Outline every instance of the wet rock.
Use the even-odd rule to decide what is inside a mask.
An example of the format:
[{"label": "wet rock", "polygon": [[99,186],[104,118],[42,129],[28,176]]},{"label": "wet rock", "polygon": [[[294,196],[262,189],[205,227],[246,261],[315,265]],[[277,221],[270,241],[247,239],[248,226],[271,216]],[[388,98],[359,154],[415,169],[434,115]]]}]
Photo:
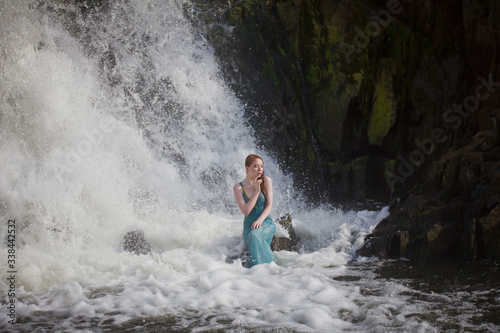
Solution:
[{"label": "wet rock", "polygon": [[498,241],[500,238],[500,205],[498,205],[493,209],[491,210],[489,214],[479,220],[480,234],[476,239],[480,240],[479,249],[480,253],[478,253],[479,259],[486,257],[486,253],[491,257],[496,258],[500,258],[500,242]]},{"label": "wet rock", "polygon": [[296,235],[292,224],[292,220],[290,214],[288,214],[280,218],[276,223],[280,224],[286,231],[288,233],[288,237],[278,236],[275,235],[271,244],[271,249],[274,251],[279,251],[283,250],[290,251],[297,251],[297,246],[299,239]]},{"label": "wet rock", "polygon": [[141,255],[147,254],[151,252],[151,248],[150,244],[145,240],[144,231],[138,230],[128,232],[124,235],[123,244],[123,250],[129,252],[133,253],[137,255]]},{"label": "wet rock", "polygon": [[462,260],[500,260],[500,254],[500,199],[500,148],[496,147],[486,152],[477,151],[477,145],[472,144],[464,148],[447,154],[434,163],[430,169],[422,175],[421,185],[416,187],[413,192],[391,207],[391,215],[379,224],[371,235],[367,237],[365,245],[357,254],[369,257],[373,255],[384,258],[399,258],[404,257],[415,260],[430,261],[451,259]]}]

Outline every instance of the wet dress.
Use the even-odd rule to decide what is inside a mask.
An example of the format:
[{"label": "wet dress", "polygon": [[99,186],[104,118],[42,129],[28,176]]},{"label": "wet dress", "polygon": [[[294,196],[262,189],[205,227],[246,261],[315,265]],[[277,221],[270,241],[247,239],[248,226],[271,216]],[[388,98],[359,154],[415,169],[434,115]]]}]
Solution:
[{"label": "wet dress", "polygon": [[[275,261],[274,255],[270,247],[276,228],[275,224],[270,216],[265,219],[260,228],[251,229],[252,224],[260,217],[265,206],[266,200],[264,195],[261,191],[255,206],[249,214],[250,215],[245,216],[244,221],[243,238],[252,258],[251,266]],[[246,203],[250,200],[244,188],[242,182],[241,184],[243,191],[243,197]]]}]

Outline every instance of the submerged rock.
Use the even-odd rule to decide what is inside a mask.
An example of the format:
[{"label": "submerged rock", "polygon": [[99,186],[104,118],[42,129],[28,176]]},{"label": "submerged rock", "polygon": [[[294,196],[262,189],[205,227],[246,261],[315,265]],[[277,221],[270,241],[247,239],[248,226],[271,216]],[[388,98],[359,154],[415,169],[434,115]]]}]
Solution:
[{"label": "submerged rock", "polygon": [[136,254],[136,255],[147,254],[151,252],[151,248],[150,244],[145,240],[144,231],[138,230],[128,232],[124,235],[123,246],[123,250],[129,252]]}]

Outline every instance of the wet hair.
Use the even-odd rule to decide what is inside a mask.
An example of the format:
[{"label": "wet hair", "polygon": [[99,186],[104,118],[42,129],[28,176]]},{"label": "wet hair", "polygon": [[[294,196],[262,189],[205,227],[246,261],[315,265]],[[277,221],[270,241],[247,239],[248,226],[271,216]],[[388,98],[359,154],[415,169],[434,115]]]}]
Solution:
[{"label": "wet hair", "polygon": [[[245,167],[250,167],[252,163],[253,163],[255,159],[260,159],[263,163],[263,159],[259,156],[255,154],[251,154],[247,156],[245,160]],[[263,180],[262,181],[260,185],[261,191],[267,199],[267,195],[264,182],[264,179],[265,173],[263,169],[262,175],[259,177]]]}]

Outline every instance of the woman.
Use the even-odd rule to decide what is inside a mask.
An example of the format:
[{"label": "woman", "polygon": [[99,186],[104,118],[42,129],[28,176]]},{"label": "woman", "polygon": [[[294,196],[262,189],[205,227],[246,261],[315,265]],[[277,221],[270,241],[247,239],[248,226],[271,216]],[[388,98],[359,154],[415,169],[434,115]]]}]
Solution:
[{"label": "woman", "polygon": [[269,263],[274,261],[274,255],[270,247],[276,227],[270,215],[272,209],[273,197],[272,181],[269,177],[264,176],[263,161],[261,157],[252,153],[245,159],[246,178],[241,182],[234,185],[233,190],[237,205],[245,216],[244,223],[243,238],[251,254],[252,259],[251,266],[263,263]]}]

